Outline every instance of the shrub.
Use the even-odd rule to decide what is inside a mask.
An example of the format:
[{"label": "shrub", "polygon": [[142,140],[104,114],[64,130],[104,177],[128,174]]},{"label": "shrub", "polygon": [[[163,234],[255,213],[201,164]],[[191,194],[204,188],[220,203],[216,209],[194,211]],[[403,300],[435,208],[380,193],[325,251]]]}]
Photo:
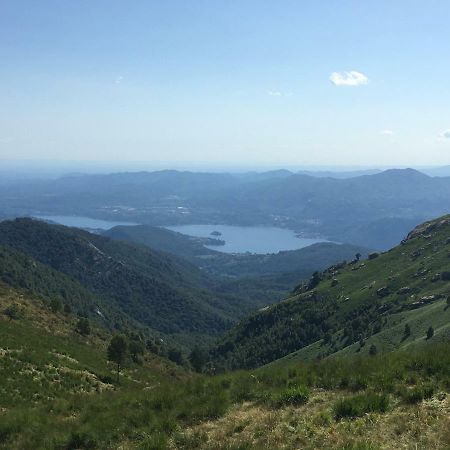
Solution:
[{"label": "shrub", "polygon": [[80,318],[77,323],[76,327],[76,331],[82,335],[85,336],[89,335],[91,330],[90,329],[90,324],[88,319],[86,318]]},{"label": "shrub", "polygon": [[56,298],[52,298],[50,302],[50,308],[53,313],[57,313],[61,311],[63,307],[63,305],[61,301],[60,300]]},{"label": "shrub", "polygon": [[367,413],[376,412],[386,412],[389,405],[389,397],[384,394],[377,394],[369,392],[342,399],[335,403],[333,410],[335,419],[338,420],[342,418],[351,418],[360,417]]},{"label": "shrub", "polygon": [[307,403],[310,395],[309,391],[306,387],[302,386],[298,386],[294,387],[291,387],[284,390],[275,397],[274,402],[275,405],[278,406],[292,405],[297,406]]},{"label": "shrub", "polygon": [[424,400],[432,397],[434,393],[434,387],[430,384],[423,385],[417,386],[411,389],[405,389],[401,394],[401,396],[405,402],[412,404],[418,403]]},{"label": "shrub", "polygon": [[75,431],[71,433],[68,443],[67,442],[66,450],[85,449],[93,449],[97,447],[97,443],[95,437],[89,433],[85,432]]},{"label": "shrub", "polygon": [[19,307],[15,304],[13,304],[9,306],[2,312],[11,320],[19,320],[23,318],[23,314]]}]

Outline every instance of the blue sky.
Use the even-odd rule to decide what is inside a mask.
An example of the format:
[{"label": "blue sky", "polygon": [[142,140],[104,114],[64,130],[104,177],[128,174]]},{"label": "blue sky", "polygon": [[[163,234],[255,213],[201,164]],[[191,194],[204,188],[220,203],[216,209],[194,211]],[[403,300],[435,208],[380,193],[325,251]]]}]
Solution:
[{"label": "blue sky", "polygon": [[253,1],[191,1],[5,0],[0,1],[0,159],[147,161],[170,165],[182,162],[241,165],[429,165],[450,164],[450,2],[446,1]]}]

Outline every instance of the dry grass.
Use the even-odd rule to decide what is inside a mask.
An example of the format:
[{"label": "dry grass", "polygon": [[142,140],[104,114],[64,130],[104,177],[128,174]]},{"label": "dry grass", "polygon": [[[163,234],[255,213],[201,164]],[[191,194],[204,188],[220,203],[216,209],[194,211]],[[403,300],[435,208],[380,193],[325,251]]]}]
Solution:
[{"label": "dry grass", "polygon": [[206,422],[186,430],[171,441],[171,449],[193,448],[212,449],[340,449],[450,449],[450,398],[437,395],[431,399],[414,406],[397,405],[386,414],[368,414],[360,419],[335,421],[332,416],[331,409],[337,395],[333,392],[315,391],[309,403],[298,408],[292,407],[274,410],[248,403],[236,407],[219,420]]}]

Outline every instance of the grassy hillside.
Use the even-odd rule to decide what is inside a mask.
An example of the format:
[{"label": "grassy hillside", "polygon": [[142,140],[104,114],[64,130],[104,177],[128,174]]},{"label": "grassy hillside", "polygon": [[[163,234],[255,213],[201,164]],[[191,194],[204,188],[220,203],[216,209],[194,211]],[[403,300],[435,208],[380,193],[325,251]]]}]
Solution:
[{"label": "grassy hillside", "polygon": [[121,374],[121,384],[116,383],[114,365],[107,362],[106,347],[111,335],[96,328],[89,337],[83,337],[73,332],[72,318],[40,308],[34,301],[8,288],[0,288],[0,311],[11,302],[19,302],[24,312],[20,319],[12,320],[0,312],[0,448],[11,450],[102,449],[208,449],[323,448],[338,449],[427,448],[446,449],[450,444],[449,426],[450,353],[448,344],[432,345],[426,349],[373,356],[356,355],[313,363],[292,362],[267,368],[218,375],[194,374],[146,351],[139,364],[129,361]]},{"label": "grassy hillside", "polygon": [[[223,338],[212,352],[217,364],[229,367],[253,367],[265,364],[293,353],[290,357],[304,359],[322,358],[333,354],[368,353],[374,344],[376,351],[420,345],[435,341],[447,340],[450,335],[450,308],[448,302],[450,294],[450,216],[423,225],[414,230],[401,245],[372,259],[333,266],[321,274],[317,274],[307,284],[300,286],[292,297],[285,301],[267,308],[243,321]],[[429,339],[425,339],[428,328],[433,327],[434,335]]]}]

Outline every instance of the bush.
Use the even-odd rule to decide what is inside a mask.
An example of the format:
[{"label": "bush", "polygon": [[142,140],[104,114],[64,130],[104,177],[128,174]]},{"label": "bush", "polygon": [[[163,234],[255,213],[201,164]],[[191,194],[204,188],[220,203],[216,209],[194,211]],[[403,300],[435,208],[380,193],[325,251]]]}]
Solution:
[{"label": "bush", "polygon": [[301,386],[297,386],[295,387],[291,387],[286,389],[280,393],[275,397],[274,402],[275,406],[280,406],[291,405],[298,406],[306,403],[309,399],[310,394],[309,390],[305,387]]},{"label": "bush", "polygon": [[85,336],[89,335],[91,331],[90,328],[90,324],[88,319],[86,318],[80,318],[77,323],[76,327],[76,331],[82,335]]},{"label": "bush", "polygon": [[13,304],[9,306],[2,312],[11,320],[19,320],[23,318],[23,313],[20,309],[17,304]]},{"label": "bush", "polygon": [[401,396],[405,402],[412,404],[418,403],[424,400],[424,399],[428,399],[432,397],[434,393],[434,387],[430,384],[423,385],[417,386],[411,389],[406,389],[402,391]]},{"label": "bush", "polygon": [[389,406],[389,397],[384,394],[377,394],[369,392],[357,395],[339,400],[333,407],[334,416],[336,420],[343,418],[351,418],[360,417],[367,413],[376,412],[386,412]]},{"label": "bush", "polygon": [[72,432],[66,447],[67,450],[84,449],[93,449],[97,447],[97,443],[95,438],[92,434],[85,432],[74,431]]}]

